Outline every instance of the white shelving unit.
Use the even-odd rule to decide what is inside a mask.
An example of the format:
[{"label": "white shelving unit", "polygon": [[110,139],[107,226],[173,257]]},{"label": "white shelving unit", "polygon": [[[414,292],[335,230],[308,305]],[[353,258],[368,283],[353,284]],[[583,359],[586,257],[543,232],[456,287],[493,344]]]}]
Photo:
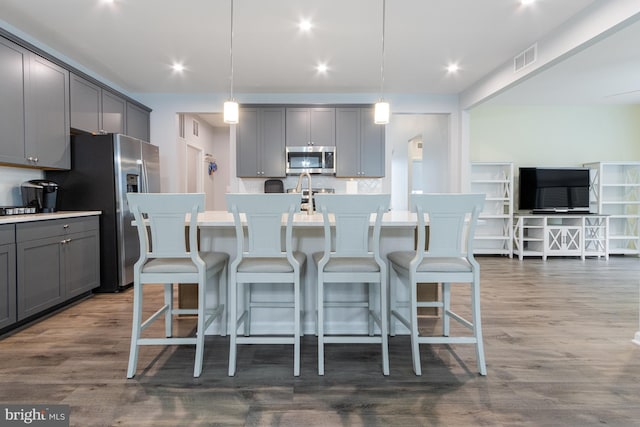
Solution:
[{"label": "white shelving unit", "polygon": [[474,254],[491,254],[513,256],[513,215],[514,211],[513,192],[513,163],[507,162],[489,162],[485,163],[473,162],[471,166],[471,180],[470,191],[474,193],[485,193],[486,197],[483,211],[480,215],[474,239]]},{"label": "white shelving unit", "polygon": [[539,256],[546,260],[548,256],[579,256],[583,259],[588,256],[604,257],[608,260],[608,225],[609,217],[605,215],[521,215],[517,214],[515,218],[514,233],[514,252],[521,260],[526,256]]},{"label": "white shelving unit", "polygon": [[623,254],[640,255],[640,162],[595,162],[583,164],[591,170],[590,203],[592,212],[609,216],[609,235],[608,240],[609,254]]}]

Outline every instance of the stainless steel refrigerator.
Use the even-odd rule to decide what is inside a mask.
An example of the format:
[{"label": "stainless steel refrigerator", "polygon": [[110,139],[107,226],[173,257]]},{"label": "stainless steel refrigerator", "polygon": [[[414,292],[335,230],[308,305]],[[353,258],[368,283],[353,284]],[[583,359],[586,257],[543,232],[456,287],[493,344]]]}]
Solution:
[{"label": "stainless steel refrigerator", "polygon": [[131,225],[133,216],[129,209],[126,197],[126,192],[160,192],[159,159],[159,148],[147,142],[121,134],[87,135],[71,136],[71,171],[50,171],[46,173],[46,178],[58,183],[58,210],[98,210],[103,212],[100,218],[101,276],[101,286],[95,290],[101,292],[116,292],[130,285],[133,281],[133,265],[139,257],[139,245],[136,228]]}]

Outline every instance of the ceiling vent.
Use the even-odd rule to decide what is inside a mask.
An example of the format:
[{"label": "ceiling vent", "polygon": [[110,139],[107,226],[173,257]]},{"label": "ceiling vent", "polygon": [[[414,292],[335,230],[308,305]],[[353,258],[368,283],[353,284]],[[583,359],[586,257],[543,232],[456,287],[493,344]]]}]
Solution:
[{"label": "ceiling vent", "polygon": [[528,66],[536,61],[537,55],[537,44],[533,45],[518,55],[514,59],[514,72],[517,72]]}]

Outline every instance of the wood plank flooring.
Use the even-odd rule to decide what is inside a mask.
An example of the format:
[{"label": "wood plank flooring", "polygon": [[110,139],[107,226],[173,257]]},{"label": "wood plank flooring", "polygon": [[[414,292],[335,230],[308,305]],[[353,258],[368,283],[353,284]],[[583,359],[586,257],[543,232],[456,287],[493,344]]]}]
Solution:
[{"label": "wood plank flooring", "polygon": [[[423,375],[417,378],[412,372],[408,336],[390,338],[390,376],[382,377],[378,346],[327,345],[325,377],[317,376],[315,339],[311,335],[304,338],[301,377],[293,378],[291,346],[244,346],[239,349],[237,377],[227,377],[228,337],[207,337],[203,376],[192,378],[194,347],[142,347],[137,374],[133,380],[126,380],[131,314],[131,291],[118,294],[98,294],[40,322],[0,340],[0,403],[69,404],[71,426],[536,426],[631,426],[640,424],[640,347],[630,343],[639,326],[640,258],[623,256],[608,260],[566,258],[517,260],[500,257],[481,257],[483,323],[488,375],[480,378],[476,370],[473,345],[421,346]],[[179,329],[184,333],[193,327],[192,319],[181,319]],[[437,327],[430,318],[422,327]],[[161,295],[156,291],[148,295],[157,299]]]}]

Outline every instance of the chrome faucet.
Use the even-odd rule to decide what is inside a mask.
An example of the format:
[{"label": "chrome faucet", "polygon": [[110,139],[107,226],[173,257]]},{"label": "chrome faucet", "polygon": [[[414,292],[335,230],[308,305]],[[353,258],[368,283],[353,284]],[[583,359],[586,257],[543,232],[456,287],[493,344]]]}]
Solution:
[{"label": "chrome faucet", "polygon": [[309,172],[305,171],[300,174],[295,190],[296,193],[300,193],[302,190],[302,179],[305,175],[308,179],[308,192],[307,215],[313,215],[314,213],[312,186],[311,176]]}]

